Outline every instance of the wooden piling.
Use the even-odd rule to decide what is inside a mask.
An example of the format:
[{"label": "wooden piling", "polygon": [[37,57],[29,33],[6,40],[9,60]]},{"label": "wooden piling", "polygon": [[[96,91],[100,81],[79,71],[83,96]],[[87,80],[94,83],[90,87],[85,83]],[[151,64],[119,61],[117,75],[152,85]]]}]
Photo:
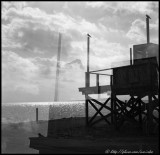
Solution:
[{"label": "wooden piling", "polygon": [[36,121],[38,124],[38,108],[36,108]]},{"label": "wooden piling", "polygon": [[111,74],[110,78],[110,82],[111,90],[111,122],[113,125],[114,121],[114,108],[113,95],[112,90],[113,92],[112,88],[113,90],[113,76]]},{"label": "wooden piling", "polygon": [[130,48],[130,65],[133,65],[132,60],[132,48]]},{"label": "wooden piling", "polygon": [[152,97],[151,93],[149,93],[148,98],[148,103],[147,116],[147,123],[148,121],[147,128],[147,134],[150,134],[152,132],[151,129],[153,118],[151,106],[152,102]]},{"label": "wooden piling", "polygon": [[85,96],[85,112],[86,124],[86,128],[88,126],[88,122],[89,114],[89,106],[88,102],[89,102],[88,98],[88,94],[86,95]]},{"label": "wooden piling", "polygon": [[141,130],[142,128],[142,109],[141,100],[140,98],[138,102],[139,112],[139,123]]},{"label": "wooden piling", "polygon": [[99,80],[99,74],[96,74],[96,85],[98,89],[98,99],[100,99],[100,93]]}]

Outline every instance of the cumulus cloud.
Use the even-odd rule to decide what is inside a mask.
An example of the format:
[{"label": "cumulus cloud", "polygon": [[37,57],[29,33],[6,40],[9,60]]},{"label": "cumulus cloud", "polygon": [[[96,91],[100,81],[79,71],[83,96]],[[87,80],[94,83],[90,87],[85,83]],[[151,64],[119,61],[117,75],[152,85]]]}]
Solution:
[{"label": "cumulus cloud", "polygon": [[144,14],[148,13],[149,14],[154,12],[158,7],[158,2],[87,2],[86,5],[94,8],[96,7],[105,9],[109,9],[109,10],[114,12],[115,13],[124,11],[128,13],[132,13],[136,14],[139,13]]},{"label": "cumulus cloud", "polygon": [[144,42],[145,38],[145,22],[139,19],[136,19],[132,24],[130,29],[126,35],[127,37],[138,42]]},{"label": "cumulus cloud", "polygon": [[73,65],[78,64],[76,65],[80,65],[79,66],[83,71],[84,67],[80,59],[77,59],[71,62],[66,64],[67,67],[73,67]]},{"label": "cumulus cloud", "polygon": [[105,2],[86,2],[86,5],[94,8],[97,7],[101,7],[105,5]]},{"label": "cumulus cloud", "polygon": [[[126,37],[127,37],[133,41],[135,42],[133,43],[139,43],[139,42],[143,43],[146,42],[146,21],[144,21],[140,19],[135,19],[137,20],[133,21],[129,30],[126,35]],[[151,40],[155,41],[158,36],[157,31],[158,33],[158,26],[157,28],[158,24],[158,20],[157,20],[154,22],[153,23],[151,18],[150,25],[150,30],[149,28],[150,33],[150,37],[151,39],[149,40],[153,41]]]},{"label": "cumulus cloud", "polygon": [[[50,57],[56,54],[57,53],[58,43],[58,39],[59,25],[57,26],[56,24],[56,16],[52,15],[52,16],[48,15],[44,12],[38,9],[39,8],[35,9],[28,7],[21,10],[21,11],[14,8],[10,8],[5,14],[5,19],[7,19],[11,22],[6,25],[2,27],[3,43],[3,47],[8,48],[14,48],[16,44],[20,49],[18,50],[17,48],[16,50],[21,56],[25,56],[31,57],[39,55],[39,56],[44,57]],[[65,48],[62,49],[65,50],[62,54],[66,55],[67,57],[67,53],[70,47],[69,42],[70,38],[66,35],[65,34],[63,45]],[[52,20],[53,21],[55,21],[54,25]],[[8,43],[12,42],[12,44]],[[19,52],[19,50],[21,50],[21,52]]]},{"label": "cumulus cloud", "polygon": [[127,12],[136,13],[136,14],[139,13],[144,14],[148,13],[149,14],[154,12],[154,8],[157,8],[158,4],[157,2],[118,2],[117,5],[116,11],[122,10],[126,10]]},{"label": "cumulus cloud", "polygon": [[17,90],[21,91],[25,90],[27,93],[36,94],[38,93],[38,87],[33,81],[36,77],[36,73],[38,69],[31,60],[22,58],[15,53],[7,51],[3,51],[5,52],[2,52],[2,84],[4,89],[10,89],[11,86],[12,88],[12,90]]},{"label": "cumulus cloud", "polygon": [[[87,39],[86,34],[88,33],[92,36],[90,44],[90,65],[92,70],[110,67],[114,62],[128,60],[129,58],[129,46],[135,42],[137,43],[145,41],[145,21],[141,20],[145,13],[151,14],[151,22],[150,27],[153,40],[157,41],[158,21],[158,5],[154,2],[73,2],[21,2],[2,2],[2,76],[3,94],[7,95],[7,93],[13,95],[21,94],[21,96],[28,94],[24,99],[38,97],[33,99],[48,100],[54,93],[54,81],[56,70],[56,63],[58,47],[58,33],[62,32],[60,80],[61,93],[66,94],[62,97],[68,99],[67,94],[71,99],[74,96],[78,96],[78,87],[84,86],[84,71],[86,70],[87,54]],[[67,62],[71,64],[67,68],[64,67]],[[75,61],[79,63],[70,63]]]}]

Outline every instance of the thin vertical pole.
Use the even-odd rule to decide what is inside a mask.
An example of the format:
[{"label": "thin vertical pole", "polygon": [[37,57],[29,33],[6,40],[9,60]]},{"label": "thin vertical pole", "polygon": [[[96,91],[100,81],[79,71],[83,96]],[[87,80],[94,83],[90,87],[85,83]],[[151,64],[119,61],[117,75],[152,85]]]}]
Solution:
[{"label": "thin vertical pole", "polygon": [[86,79],[87,87],[91,86],[90,85],[90,74],[89,73],[90,69],[89,65],[90,59],[89,54],[90,56],[90,47],[89,49],[90,45],[90,37],[91,37],[88,33],[87,36],[87,78]]},{"label": "thin vertical pole", "polygon": [[149,100],[148,104],[147,115],[147,134],[150,134],[151,132],[152,120],[153,122],[152,111],[151,107],[152,101],[152,96],[150,92],[148,96],[148,102]]},{"label": "thin vertical pole", "polygon": [[150,43],[150,39],[149,28],[149,19],[151,19],[147,14],[146,16],[146,27],[147,39],[147,44]]},{"label": "thin vertical pole", "polygon": [[88,126],[88,122],[89,112],[89,107],[88,94],[85,94],[85,112],[86,122],[86,126]]},{"label": "thin vertical pole", "polygon": [[132,65],[132,48],[130,48],[130,65]]},{"label": "thin vertical pole", "polygon": [[38,124],[38,108],[36,108],[36,121]]},{"label": "thin vertical pole", "polygon": [[114,106],[113,93],[113,74],[112,76],[111,74],[110,79],[111,93],[111,123],[114,123]]},{"label": "thin vertical pole", "polygon": [[[89,111],[88,100],[88,94],[86,92],[85,97],[85,116],[86,122],[86,126],[88,126],[88,115]],[[86,83],[85,87],[89,87],[88,84],[88,80],[87,82],[88,77],[88,73],[86,71],[85,74],[85,79]]]},{"label": "thin vertical pole", "polygon": [[90,51],[89,53],[90,48],[89,50],[90,46],[90,37],[91,37],[88,33],[87,36],[87,71],[89,74],[89,60],[90,62],[89,57]]},{"label": "thin vertical pole", "polygon": [[99,74],[96,74],[96,86],[99,87]]},{"label": "thin vertical pole", "polygon": [[96,84],[98,91],[98,99],[100,99],[100,93],[99,80],[99,74],[96,74]]},{"label": "thin vertical pole", "polygon": [[139,112],[139,121],[140,127],[142,130],[142,112],[141,103],[141,99],[138,100]]},{"label": "thin vertical pole", "polygon": [[113,102],[114,116],[114,124],[116,131],[118,129],[117,126],[117,108],[116,104],[117,106],[116,99],[116,95],[114,91],[113,96]]},{"label": "thin vertical pole", "polygon": [[[89,51],[90,37],[91,37],[88,33],[87,35],[87,72],[85,74],[86,87],[89,87],[90,85],[90,81],[89,66]],[[88,122],[89,112],[89,104],[88,106],[89,103],[88,98],[88,94],[85,94],[85,114],[86,122],[86,126],[88,126]]]},{"label": "thin vertical pole", "polygon": [[54,101],[58,101],[59,95],[59,74],[60,64],[60,60],[61,46],[61,33],[59,33],[58,47],[57,60],[56,76],[55,87],[55,92]]}]

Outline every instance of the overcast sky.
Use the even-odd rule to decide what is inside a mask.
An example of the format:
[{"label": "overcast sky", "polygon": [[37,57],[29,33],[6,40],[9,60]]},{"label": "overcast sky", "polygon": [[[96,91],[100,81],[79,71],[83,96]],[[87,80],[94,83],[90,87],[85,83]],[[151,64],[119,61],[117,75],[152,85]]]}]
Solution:
[{"label": "overcast sky", "polygon": [[45,101],[54,101],[54,95],[55,75],[58,39],[58,32],[62,33],[61,69],[60,76],[60,100],[73,100],[84,99],[84,97],[77,89],[84,86],[84,73],[86,69],[87,38],[86,34],[88,33],[92,36],[90,46],[91,60],[90,64],[91,70],[109,68],[116,62],[129,60],[129,48],[136,44],[146,43],[146,19],[145,15],[147,14],[151,17],[150,24],[150,41],[154,43],[158,43],[159,11],[158,2],[99,2],[66,2],[61,2],[2,2],[2,14],[1,18],[2,24],[2,102],[22,102],[36,101],[40,102]]}]

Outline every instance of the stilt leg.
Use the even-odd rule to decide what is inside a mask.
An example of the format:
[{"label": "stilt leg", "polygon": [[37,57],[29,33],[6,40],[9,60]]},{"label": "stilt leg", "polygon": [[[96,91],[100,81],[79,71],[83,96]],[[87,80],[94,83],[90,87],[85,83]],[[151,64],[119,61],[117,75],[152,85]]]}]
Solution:
[{"label": "stilt leg", "polygon": [[88,126],[88,117],[89,115],[88,116],[89,110],[88,101],[89,103],[88,99],[88,95],[85,95],[85,114],[86,122],[86,126]]}]

